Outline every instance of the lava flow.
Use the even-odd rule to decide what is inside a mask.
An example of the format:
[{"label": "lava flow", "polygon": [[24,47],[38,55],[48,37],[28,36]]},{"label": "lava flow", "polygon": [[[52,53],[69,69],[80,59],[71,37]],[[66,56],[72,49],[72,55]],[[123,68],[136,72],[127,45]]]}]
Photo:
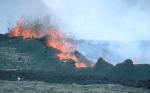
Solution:
[{"label": "lava flow", "polygon": [[56,56],[60,57],[58,58],[65,61],[66,60],[71,59],[75,61],[75,62],[79,62],[79,61],[76,57],[74,53],[75,49],[75,46],[72,40],[68,38],[66,38],[66,36],[61,33],[57,31],[51,30],[49,30],[49,34],[50,32],[49,37],[49,38],[47,42],[47,45],[57,49],[61,51],[61,53]]},{"label": "lava flow", "polygon": [[84,63],[79,61],[79,60],[76,56],[74,52],[76,49],[75,44],[74,44],[72,39],[66,37],[66,36],[55,29],[51,28],[47,28],[47,29],[46,33],[45,31],[36,31],[32,29],[32,28],[25,25],[25,23],[24,18],[21,18],[18,22],[16,26],[13,28],[11,30],[8,34],[10,37],[16,37],[21,36],[25,39],[29,39],[40,38],[46,35],[48,36],[47,45],[48,46],[52,47],[56,49],[60,50],[61,53],[57,54],[57,56],[59,59],[64,61],[65,62],[70,59],[74,61],[75,63],[75,67],[78,68],[83,68],[88,66]]}]

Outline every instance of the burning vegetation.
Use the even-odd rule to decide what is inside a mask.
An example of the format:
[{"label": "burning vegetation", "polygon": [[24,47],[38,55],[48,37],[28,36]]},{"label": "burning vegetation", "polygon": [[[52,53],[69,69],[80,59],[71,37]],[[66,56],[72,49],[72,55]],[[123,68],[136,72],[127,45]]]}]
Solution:
[{"label": "burning vegetation", "polygon": [[9,33],[7,34],[11,37],[17,37],[21,36],[25,39],[31,39],[40,38],[44,36],[47,36],[48,37],[46,41],[46,45],[50,47],[52,47],[60,51],[60,53],[56,55],[59,59],[65,62],[68,60],[73,60],[75,63],[76,68],[84,68],[88,66],[90,66],[80,61],[76,55],[75,56],[76,45],[73,40],[74,39],[69,38],[64,34],[59,31],[54,27],[50,25],[44,24],[46,23],[41,23],[40,21],[36,22],[32,22],[30,23],[26,22],[26,21],[23,17],[18,21],[16,26],[11,28]]}]

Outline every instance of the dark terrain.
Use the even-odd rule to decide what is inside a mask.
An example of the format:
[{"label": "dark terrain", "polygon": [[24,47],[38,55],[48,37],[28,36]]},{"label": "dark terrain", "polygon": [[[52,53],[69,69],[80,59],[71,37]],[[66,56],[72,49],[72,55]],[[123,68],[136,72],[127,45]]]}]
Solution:
[{"label": "dark terrain", "polygon": [[0,93],[150,93],[150,90],[142,88],[137,88],[129,87],[121,85],[115,84],[89,84],[85,85],[73,84],[59,84],[49,83],[38,81],[4,81],[0,80]]},{"label": "dark terrain", "polygon": [[[55,49],[51,47],[47,47],[45,44],[45,40],[44,38],[36,39],[26,39],[26,40],[21,37],[14,38],[10,38],[6,35],[1,34],[0,37],[0,80],[16,81],[18,77],[21,77],[21,80],[26,81],[36,81],[34,80],[41,81],[52,83],[69,84],[76,83],[84,85],[89,84],[120,84],[128,86],[137,87],[141,87],[150,89],[150,65],[148,64],[133,64],[132,60],[128,59],[123,62],[116,65],[115,66],[106,61],[102,58],[99,58],[95,66],[93,67],[86,68],[80,69],[75,68],[74,62],[71,60],[67,60],[69,61],[64,63],[64,62],[60,60],[55,55],[61,51]],[[75,53],[82,59],[82,57],[85,61],[86,59],[80,52],[76,51]]]}]

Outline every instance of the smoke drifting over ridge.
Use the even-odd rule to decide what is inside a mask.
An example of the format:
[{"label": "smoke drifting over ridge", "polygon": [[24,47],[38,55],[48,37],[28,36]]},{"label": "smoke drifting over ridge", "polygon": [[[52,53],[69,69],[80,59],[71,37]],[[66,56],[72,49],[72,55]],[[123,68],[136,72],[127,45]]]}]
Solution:
[{"label": "smoke drifting over ridge", "polygon": [[[131,58],[132,59],[137,63],[149,63],[150,59],[149,58],[150,45],[148,44],[150,39],[149,35],[150,33],[150,26],[149,28],[150,20],[150,11],[149,13],[150,7],[149,8],[150,1],[148,0],[81,0],[70,0],[72,1],[64,0],[43,0],[47,6],[61,21],[60,28],[65,31],[69,32],[74,33],[76,39],[90,40],[91,41],[86,41],[79,44],[79,50],[81,51],[90,58],[94,60],[101,56],[105,58],[110,61],[110,62],[116,64],[114,63],[120,62],[127,58]],[[91,43],[96,41],[96,44]]]},{"label": "smoke drifting over ridge", "polygon": [[125,59],[129,59],[129,58],[133,60],[135,64],[147,63],[150,64],[150,57],[149,53],[150,49],[150,41],[132,41],[128,42],[118,41],[98,41],[85,40],[81,41],[78,41],[78,43],[80,47],[79,46],[79,51],[80,51],[89,58],[95,62],[96,62],[99,57],[102,57],[109,62],[115,64],[123,62]]}]

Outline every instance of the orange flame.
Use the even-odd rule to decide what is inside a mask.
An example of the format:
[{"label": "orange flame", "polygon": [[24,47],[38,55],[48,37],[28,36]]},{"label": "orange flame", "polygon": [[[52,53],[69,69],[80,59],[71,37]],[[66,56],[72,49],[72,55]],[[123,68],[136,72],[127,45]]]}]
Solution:
[{"label": "orange flame", "polygon": [[41,32],[35,31],[30,30],[32,29],[26,28],[21,27],[23,26],[17,25],[16,27],[12,28],[10,32],[9,31],[9,36],[12,37],[16,37],[21,36],[25,39],[29,39],[42,37],[40,35]]},{"label": "orange flame", "polygon": [[[75,49],[75,45],[71,39],[67,38],[66,37],[66,36],[59,32],[55,30],[51,30],[53,29],[49,30],[50,34],[49,33],[49,38],[47,42],[47,45],[57,49],[61,51],[61,53],[57,54],[57,56],[60,60],[64,60],[65,61],[69,59],[70,59],[76,62],[77,63],[79,63],[80,62],[77,57],[76,57],[74,53]],[[81,64],[75,65],[77,68],[85,67],[87,66],[83,63],[80,65]]]},{"label": "orange flame", "polygon": [[39,38],[43,36],[48,35],[47,45],[56,49],[60,50],[62,52],[58,54],[57,55],[57,56],[60,60],[64,60],[65,61],[70,59],[74,61],[75,63],[76,61],[75,66],[78,68],[82,68],[87,67],[86,64],[80,62],[74,53],[74,52],[76,48],[75,46],[76,46],[71,39],[67,38],[67,36],[66,36],[55,29],[51,28],[50,29],[49,27],[47,32],[41,31],[34,31],[33,29],[29,28],[24,25],[25,23],[24,18],[21,18],[18,22],[16,27],[12,28],[10,32],[7,34],[11,37],[16,37],[21,36],[25,39],[30,39]]},{"label": "orange flame", "polygon": [[88,67],[83,63],[75,63],[75,67],[78,68],[83,68]]}]

